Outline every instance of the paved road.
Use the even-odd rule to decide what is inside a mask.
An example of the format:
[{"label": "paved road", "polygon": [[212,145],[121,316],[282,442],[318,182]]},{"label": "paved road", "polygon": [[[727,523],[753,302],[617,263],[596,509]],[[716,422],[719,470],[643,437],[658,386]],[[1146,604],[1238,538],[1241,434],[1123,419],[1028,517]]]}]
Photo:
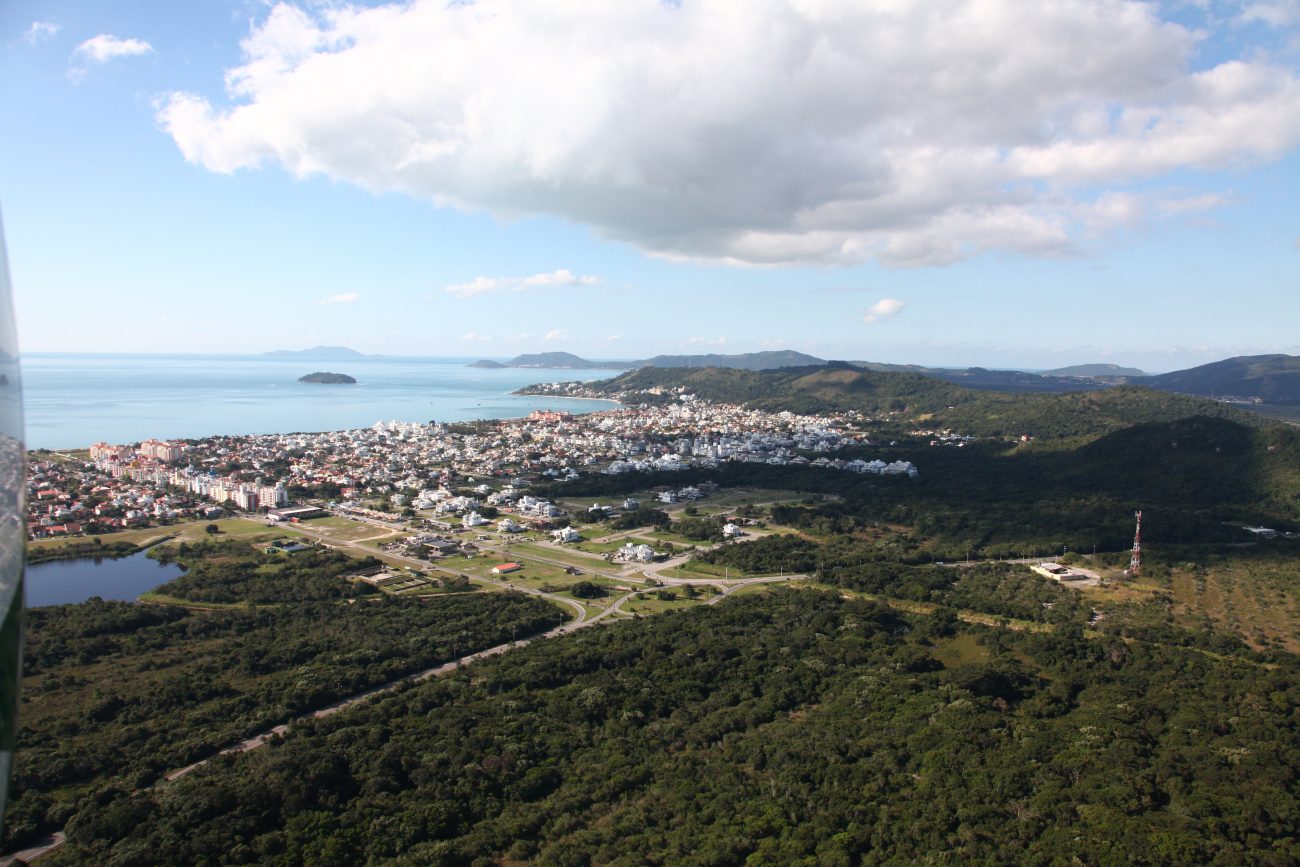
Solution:
[{"label": "paved road", "polygon": [[65,834],[61,830],[45,838],[36,845],[29,848],[1,856],[4,860],[0,863],[0,867],[6,867],[18,859],[29,863],[60,847],[65,841]]}]

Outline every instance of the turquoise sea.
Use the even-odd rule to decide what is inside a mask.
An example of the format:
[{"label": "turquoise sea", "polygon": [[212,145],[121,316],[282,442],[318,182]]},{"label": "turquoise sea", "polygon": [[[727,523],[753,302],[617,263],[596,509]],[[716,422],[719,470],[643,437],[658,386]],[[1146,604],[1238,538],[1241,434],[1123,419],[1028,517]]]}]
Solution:
[{"label": "turquoise sea", "polygon": [[[246,356],[50,354],[24,354],[21,360],[27,448],[83,448],[95,442],[127,443],[149,438],[197,438],[212,435],[336,430],[372,426],[376,421],[440,422],[519,417],[539,408],[587,412],[615,405],[597,401],[512,396],[509,392],[532,383],[613,377],[617,370],[482,369],[469,367],[465,358],[390,358],[349,361],[285,360]],[[346,373],[359,381],[356,385],[299,384],[298,377],[316,371]]]}]

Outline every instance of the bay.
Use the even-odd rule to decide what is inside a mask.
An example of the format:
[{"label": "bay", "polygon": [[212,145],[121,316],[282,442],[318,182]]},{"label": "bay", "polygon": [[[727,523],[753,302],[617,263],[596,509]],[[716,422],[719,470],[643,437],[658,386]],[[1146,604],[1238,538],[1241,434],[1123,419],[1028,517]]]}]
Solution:
[{"label": "bay", "polygon": [[[389,358],[336,361],[266,359],[254,356],[147,355],[32,353],[21,358],[27,448],[59,449],[84,448],[95,442],[130,443],[149,438],[199,438],[212,435],[324,431],[368,427],[379,421],[446,422],[519,417],[539,409],[587,412],[614,406],[612,402],[511,395],[514,390],[533,383],[613,377],[622,371],[518,368],[486,369],[469,367],[464,358]],[[354,385],[300,384],[298,377],[317,371],[346,373],[359,381]]]},{"label": "bay", "polygon": [[133,601],[140,595],[179,576],[184,570],[175,563],[163,564],[147,557],[147,552],[142,551],[124,558],[82,558],[52,561],[27,566],[25,582],[28,607],[75,603],[80,603],[94,596],[109,600]]}]

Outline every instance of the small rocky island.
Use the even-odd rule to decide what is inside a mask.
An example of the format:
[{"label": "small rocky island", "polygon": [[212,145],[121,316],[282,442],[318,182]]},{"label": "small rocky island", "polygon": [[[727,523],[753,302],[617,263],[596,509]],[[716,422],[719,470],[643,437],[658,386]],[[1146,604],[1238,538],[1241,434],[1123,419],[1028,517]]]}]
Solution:
[{"label": "small rocky island", "polygon": [[323,372],[316,372],[300,377],[298,381],[305,383],[330,384],[356,384],[358,380],[348,375],[339,373]]}]

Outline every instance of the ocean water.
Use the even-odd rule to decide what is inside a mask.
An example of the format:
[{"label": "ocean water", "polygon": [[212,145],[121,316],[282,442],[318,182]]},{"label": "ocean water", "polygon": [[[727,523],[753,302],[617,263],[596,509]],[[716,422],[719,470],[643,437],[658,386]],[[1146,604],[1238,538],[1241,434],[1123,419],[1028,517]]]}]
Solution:
[{"label": "ocean water", "polygon": [[[226,356],[50,354],[25,354],[21,361],[27,448],[83,448],[95,442],[128,443],[150,438],[198,438],[211,435],[337,430],[372,426],[376,421],[441,422],[520,417],[540,408],[586,413],[615,405],[599,401],[515,396],[509,392],[532,383],[613,377],[619,370],[478,369],[466,366],[470,359],[431,358],[342,361],[287,360]],[[359,381],[354,385],[299,384],[298,377],[317,371],[346,373]]]}]

